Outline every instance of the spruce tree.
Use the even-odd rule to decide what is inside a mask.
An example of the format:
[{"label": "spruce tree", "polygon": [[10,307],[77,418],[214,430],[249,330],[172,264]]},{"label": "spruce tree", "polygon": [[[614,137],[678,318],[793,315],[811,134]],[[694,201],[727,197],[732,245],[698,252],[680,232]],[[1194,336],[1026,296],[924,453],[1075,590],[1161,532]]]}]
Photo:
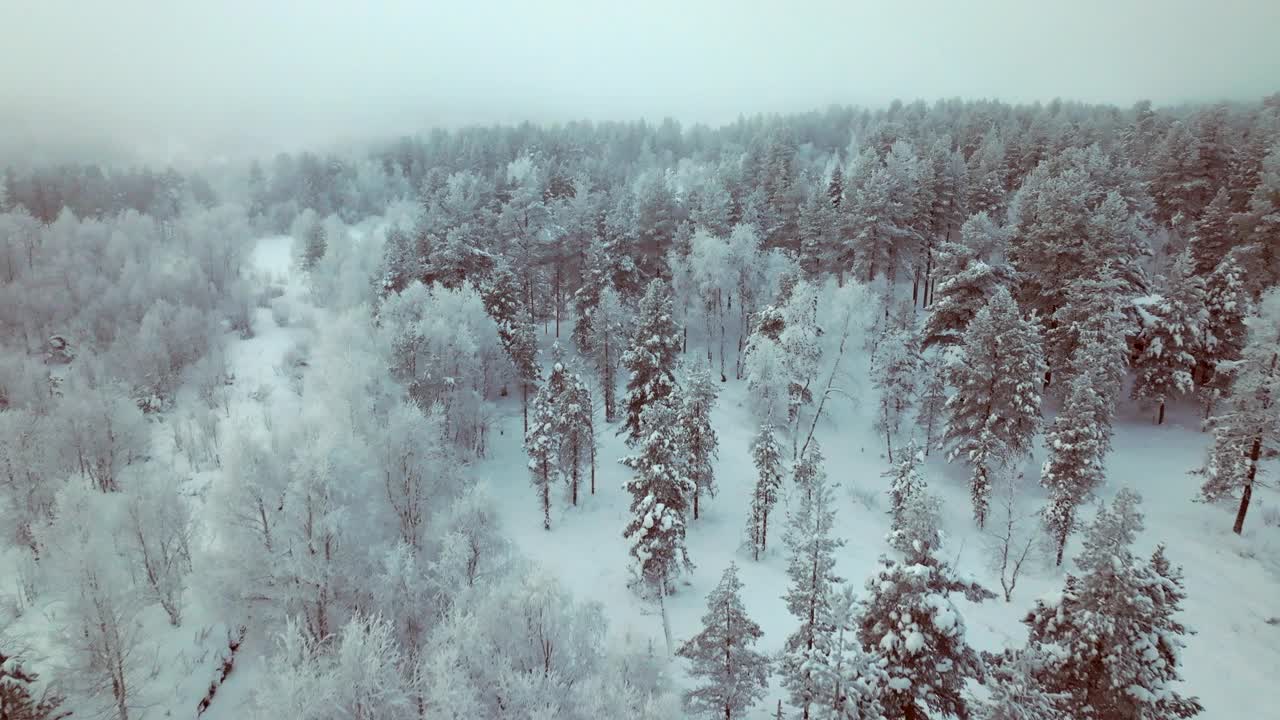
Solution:
[{"label": "spruce tree", "polygon": [[943,442],[949,446],[948,461],[961,459],[971,468],[970,486],[975,518],[980,527],[985,523],[993,474],[1022,457],[1029,451],[1040,417],[1040,380],[1044,371],[1039,335],[1033,323],[1020,317],[1018,308],[1008,291],[1001,288],[975,317],[964,336],[963,361],[951,366],[950,381],[956,392],[947,403],[948,423]]},{"label": "spruce tree", "polygon": [[647,405],[642,414],[641,430],[634,454],[623,458],[621,462],[635,473],[624,487],[632,496],[630,507],[632,517],[624,532],[624,537],[631,541],[630,553],[637,564],[637,573],[640,579],[663,595],[667,593],[676,574],[692,568],[685,545],[687,500],[693,493],[693,483],[685,473],[685,464],[681,460],[684,449],[676,413],[664,400]]},{"label": "spruce tree", "polygon": [[785,641],[781,664],[783,685],[789,692],[792,704],[801,709],[801,718],[810,718],[812,704],[823,702],[815,668],[825,662],[830,634],[828,626],[830,594],[841,580],[834,572],[836,551],[845,544],[843,540],[832,537],[834,518],[834,496],[821,466],[823,458],[817,446],[811,446],[796,467],[795,474],[798,508],[790,515],[784,541],[789,551],[787,574],[790,581],[785,598],[789,612],[799,621],[799,626]]},{"label": "spruce tree", "polygon": [[1191,717],[1203,709],[1196,698],[1184,698],[1172,688],[1178,680],[1178,659],[1187,629],[1174,619],[1184,595],[1180,572],[1168,563],[1161,546],[1147,564],[1137,560],[1130,548],[1143,523],[1138,507],[1140,496],[1123,488],[1108,507],[1102,506],[1085,535],[1084,550],[1076,560],[1080,575],[1068,575],[1063,593],[1039,600],[1024,621],[1030,628],[1028,648],[1047,659],[1037,675],[1047,691],[1061,695],[1058,710],[1081,720],[1139,717],[1160,720]]},{"label": "spruce tree", "polygon": [[1103,460],[1110,447],[1111,408],[1107,397],[1097,388],[1097,374],[1087,371],[1074,379],[1065,403],[1046,434],[1045,445],[1048,455],[1043,467],[1040,483],[1049,492],[1049,502],[1042,512],[1042,519],[1056,549],[1056,564],[1061,565],[1065,544],[1075,525],[1076,508],[1094,494],[1104,478]]},{"label": "spruce tree", "polygon": [[691,661],[690,675],[698,681],[698,686],[684,694],[686,708],[694,714],[730,720],[741,716],[751,707],[764,698],[767,690],[770,664],[767,656],[752,649],[763,633],[758,625],[747,616],[741,597],[742,583],[739,579],[737,565],[730,562],[717,586],[707,598],[708,611],[702,618],[703,629],[680,648],[676,654]]},{"label": "spruce tree", "polygon": [[1206,322],[1203,281],[1192,273],[1189,259],[1185,254],[1176,261],[1166,281],[1164,292],[1155,302],[1147,306],[1147,315],[1140,339],[1142,350],[1135,363],[1136,378],[1132,390],[1133,398],[1154,401],[1158,407],[1156,423],[1163,424],[1167,401],[1191,392],[1194,388],[1193,374],[1196,362],[1195,354]]},{"label": "spruce tree", "polygon": [[628,442],[633,445],[641,440],[641,414],[647,406],[664,401],[674,388],[674,365],[681,346],[680,331],[672,316],[671,299],[666,287],[660,280],[654,280],[648,286],[639,307],[629,349],[622,355],[622,362],[630,374],[625,402],[627,416],[623,431],[628,432]]},{"label": "spruce tree", "polygon": [[718,453],[718,438],[711,420],[711,413],[717,399],[718,389],[707,367],[700,363],[694,363],[687,372],[679,416],[679,421],[685,442],[686,451],[687,473],[694,486],[692,502],[693,518],[698,520],[700,511],[700,499],[703,494],[714,498],[716,490],[714,468],[714,461]]},{"label": "spruce tree", "polygon": [[958,579],[947,563],[933,555],[934,548],[922,547],[909,553],[901,562],[882,557],[880,570],[866,582],[867,598],[859,625],[859,639],[865,652],[878,652],[882,659],[880,665],[888,677],[881,699],[885,717],[921,720],[937,716],[968,717],[969,709],[964,690],[967,680],[982,680],[984,667],[977,653],[966,643],[964,619],[948,595],[960,592],[973,602],[994,598],[994,594],[975,584]]},{"label": "spruce tree", "polygon": [[767,537],[769,516],[780,495],[783,475],[782,460],[782,451],[777,442],[772,424],[765,423],[760,428],[750,447],[754,465],[757,471],[757,480],[753,492],[748,523],[748,535],[754,561],[759,560],[760,556],[767,548]]},{"label": "spruce tree", "polygon": [[1237,364],[1226,411],[1212,420],[1215,432],[1215,441],[1205,470],[1206,480],[1201,492],[1205,499],[1214,500],[1232,497],[1239,491],[1240,499],[1233,528],[1236,534],[1241,534],[1263,459],[1280,453],[1280,290],[1273,290],[1263,297],[1256,316],[1247,319],[1248,338]]}]

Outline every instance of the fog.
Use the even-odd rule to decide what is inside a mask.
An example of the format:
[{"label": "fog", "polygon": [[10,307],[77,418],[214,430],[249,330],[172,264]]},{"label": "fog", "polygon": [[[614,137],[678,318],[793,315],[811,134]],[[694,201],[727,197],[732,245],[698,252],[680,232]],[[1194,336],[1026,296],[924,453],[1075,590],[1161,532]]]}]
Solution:
[{"label": "fog", "polygon": [[1021,0],[975,3],[742,2],[738,1],[604,3],[567,0],[503,3],[386,0],[378,2],[299,2],[118,0],[109,2],[0,1],[0,116],[11,144],[40,147],[54,140],[105,141],[173,156],[199,148],[264,150],[478,122],[677,117],[683,121],[724,122],[742,113],[811,109],[830,103],[882,104],[894,98],[991,97],[1017,102],[1065,98],[1127,105],[1144,97],[1159,104],[1255,98],[1276,90],[1280,71],[1280,3],[1265,0],[1041,3]]}]

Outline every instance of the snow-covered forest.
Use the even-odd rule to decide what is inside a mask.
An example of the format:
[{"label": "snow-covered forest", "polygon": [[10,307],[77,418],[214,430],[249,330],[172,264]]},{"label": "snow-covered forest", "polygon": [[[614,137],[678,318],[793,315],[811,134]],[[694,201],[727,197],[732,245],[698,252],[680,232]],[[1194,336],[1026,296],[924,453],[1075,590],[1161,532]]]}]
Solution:
[{"label": "snow-covered forest", "polygon": [[1280,94],[1251,102],[1166,106],[945,100],[746,117],[722,126],[638,121],[478,126],[195,167],[14,162],[0,180],[0,719],[67,718],[707,718],[1091,720],[1264,717],[1275,708],[1280,636]]}]

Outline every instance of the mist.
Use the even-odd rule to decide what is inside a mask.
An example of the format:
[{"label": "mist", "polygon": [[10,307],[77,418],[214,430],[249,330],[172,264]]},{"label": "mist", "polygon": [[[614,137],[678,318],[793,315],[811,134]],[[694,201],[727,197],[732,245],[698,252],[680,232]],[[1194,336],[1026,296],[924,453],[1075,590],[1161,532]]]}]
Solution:
[{"label": "mist", "polygon": [[1144,97],[1158,104],[1255,98],[1273,91],[1280,72],[1280,4],[1255,0],[1061,3],[992,2],[858,3],[807,0],[799,3],[655,2],[624,5],[563,0],[536,3],[386,2],[228,2],[176,3],[148,0],[90,3],[55,0],[39,3],[6,2],[1,9],[0,112],[12,153],[87,142],[171,159],[193,153],[259,152],[479,123],[676,117],[684,122],[722,123],[745,113],[810,110],[830,103],[883,104],[893,99],[986,98],[1026,103],[1061,98],[1126,106]]}]

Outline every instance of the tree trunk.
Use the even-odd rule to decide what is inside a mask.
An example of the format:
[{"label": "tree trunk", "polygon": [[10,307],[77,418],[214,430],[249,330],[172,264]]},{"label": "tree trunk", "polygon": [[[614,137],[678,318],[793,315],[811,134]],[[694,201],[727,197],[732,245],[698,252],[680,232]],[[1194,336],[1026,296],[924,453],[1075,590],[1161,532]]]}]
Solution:
[{"label": "tree trunk", "polygon": [[1233,532],[1237,535],[1241,534],[1251,499],[1253,486],[1256,476],[1258,464],[1261,452],[1262,438],[1260,433],[1255,435],[1250,452],[1250,465],[1233,528]]},{"label": "tree trunk", "polygon": [[1157,425],[1163,424],[1165,417],[1166,403],[1162,400],[1159,405],[1158,413],[1157,418]]},{"label": "tree trunk", "polygon": [[523,430],[526,435],[528,434],[528,383],[522,380],[521,382],[522,398],[522,408]]},{"label": "tree trunk", "polygon": [[665,603],[666,589],[665,590],[666,578],[664,574],[659,580],[659,599],[664,633],[668,656],[674,655],[673,643],[669,617]]},{"label": "tree trunk", "polygon": [[699,488],[695,485],[693,496],[693,517],[696,521],[699,517],[699,499],[700,495]]}]

